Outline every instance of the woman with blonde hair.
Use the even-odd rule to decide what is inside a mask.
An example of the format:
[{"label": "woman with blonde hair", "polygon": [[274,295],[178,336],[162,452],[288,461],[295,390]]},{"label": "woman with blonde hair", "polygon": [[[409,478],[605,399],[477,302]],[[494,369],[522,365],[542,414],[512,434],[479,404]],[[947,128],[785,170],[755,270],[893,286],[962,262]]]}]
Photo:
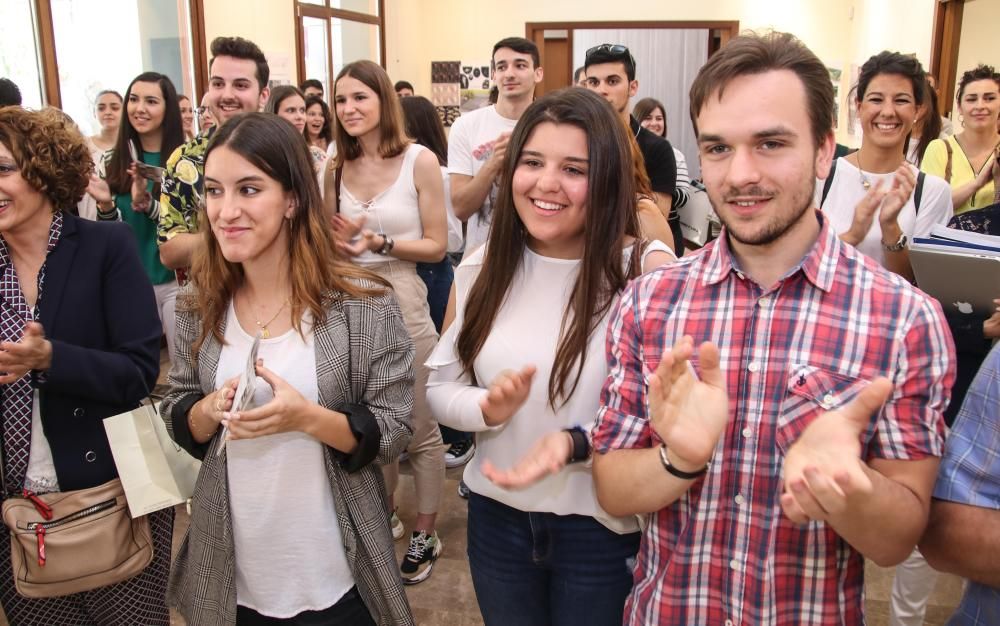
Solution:
[{"label": "woman with blonde hair", "polygon": [[[178,350],[161,410],[179,444],[204,461],[193,499],[190,526],[177,555],[168,597],[190,624],[269,624],[275,622],[397,625],[414,623],[395,565],[380,466],[395,460],[410,438],[409,414],[412,406],[412,345],[393,297],[380,277],[343,261],[335,249],[304,139],[291,125],[267,113],[247,113],[231,119],[214,134],[205,154],[205,208],[208,226],[177,308]],[[258,359],[250,374],[249,409],[234,399],[236,383],[254,353]]]}]

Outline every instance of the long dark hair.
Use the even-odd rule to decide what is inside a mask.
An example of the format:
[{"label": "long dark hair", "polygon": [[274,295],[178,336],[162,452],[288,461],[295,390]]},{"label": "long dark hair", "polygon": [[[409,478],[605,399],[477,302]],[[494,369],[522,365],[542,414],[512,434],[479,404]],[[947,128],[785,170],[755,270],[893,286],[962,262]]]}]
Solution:
[{"label": "long dark hair", "polygon": [[[212,137],[205,153],[205,163],[216,149],[225,146],[238,154],[294,195],[296,207],[291,217],[281,226],[288,228],[289,281],[291,285],[290,304],[294,328],[301,334],[300,319],[307,308],[316,320],[325,319],[325,300],[329,294],[347,294],[356,297],[383,293],[385,289],[360,286],[355,279],[367,279],[377,285],[385,286],[386,282],[375,274],[345,260],[337,250],[328,224],[306,140],[286,121],[273,114],[252,112],[238,115],[227,122]],[[225,340],[219,331],[219,325],[236,290],[244,280],[243,266],[226,260],[207,221],[203,220],[202,232],[205,240],[194,256],[191,274],[192,282],[199,288],[196,302],[185,301],[183,305],[198,310],[202,321],[201,333],[191,352],[196,353],[210,333],[221,343]]]},{"label": "long dark hair", "polygon": [[[160,152],[162,165],[179,145],[185,142],[178,95],[170,79],[165,75],[155,72],[144,72],[137,76],[129,85],[124,97],[124,108],[117,138],[106,173],[106,179],[111,190],[118,195],[128,193],[132,182],[127,170],[133,161],[129,145],[134,146],[136,154],[141,160],[142,146],[139,135],[128,118],[127,108],[133,86],[138,82],[159,84],[164,102],[164,116],[161,128],[162,135]],[[152,197],[158,197],[160,186],[155,183]]]},{"label": "long dark hair", "polygon": [[[926,82],[926,73],[918,60],[914,57],[895,52],[884,51],[869,58],[861,67],[857,84],[854,89],[856,102],[860,103],[866,94],[868,85],[878,75],[897,75],[910,81],[912,88],[915,106],[918,110],[922,107],[927,95]],[[902,151],[905,159],[912,131],[905,136],[902,146]]]},{"label": "long dark hair", "polygon": [[[314,105],[318,104],[321,108],[324,119],[324,123],[319,133],[320,137],[329,144],[333,140],[332,119],[331,111],[325,101],[319,96],[305,96],[306,108],[306,112]],[[303,135],[307,141],[310,141],[308,123],[303,130]]]},{"label": "long dark hair", "polygon": [[441,166],[447,166],[447,141],[443,125],[435,107],[427,98],[420,96],[411,96],[401,99],[401,103],[407,135],[417,143],[428,148],[436,155]]},{"label": "long dark hair", "polygon": [[930,143],[941,135],[943,126],[938,105],[938,94],[931,84],[925,77],[924,84],[925,94],[924,101],[927,105],[924,111],[924,115],[920,123],[920,135],[916,149],[916,164],[919,166]]},{"label": "long dark hair", "polygon": [[565,402],[576,390],[587,353],[588,341],[617,295],[631,278],[639,274],[640,254],[634,253],[629,269],[623,268],[622,253],[625,237],[639,235],[632,159],[625,127],[609,103],[589,90],[569,88],[550,93],[532,103],[520,119],[511,136],[499,182],[499,191],[482,268],[468,296],[463,323],[457,342],[457,350],[464,370],[474,377],[473,364],[490,333],[520,264],[526,244],[527,233],[514,205],[512,179],[525,144],[537,125],[548,122],[574,126],[586,132],[589,160],[587,213],[585,221],[583,258],[561,326],[561,336],[554,359],[548,389],[549,404],[554,409]]}]

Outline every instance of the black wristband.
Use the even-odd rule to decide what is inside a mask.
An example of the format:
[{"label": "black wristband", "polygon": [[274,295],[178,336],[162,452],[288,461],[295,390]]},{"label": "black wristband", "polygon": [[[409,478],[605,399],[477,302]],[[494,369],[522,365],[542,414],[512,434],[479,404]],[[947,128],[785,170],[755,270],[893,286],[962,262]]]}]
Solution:
[{"label": "black wristband", "polygon": [[676,477],[685,480],[693,480],[700,477],[706,473],[709,467],[708,463],[702,468],[694,472],[688,472],[681,470],[670,463],[667,456],[667,451],[665,445],[660,445],[659,452],[661,463],[666,471]]},{"label": "black wristband", "polygon": [[586,433],[580,426],[563,430],[570,435],[573,445],[567,463],[573,463],[585,461],[590,458],[590,444]]}]

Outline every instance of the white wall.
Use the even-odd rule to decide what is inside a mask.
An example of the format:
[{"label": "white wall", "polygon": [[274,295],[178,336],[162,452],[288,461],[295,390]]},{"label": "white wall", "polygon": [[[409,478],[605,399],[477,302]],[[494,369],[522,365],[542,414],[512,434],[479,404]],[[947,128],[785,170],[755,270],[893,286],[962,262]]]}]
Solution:
[{"label": "white wall", "polygon": [[[386,0],[387,69],[393,80],[406,79],[414,83],[418,93],[430,93],[430,62],[440,60],[487,59],[495,41],[510,35],[524,36],[526,22],[615,20],[628,21],[738,20],[742,29],[787,31],[797,35],[827,64],[841,69],[839,141],[851,144],[857,143],[846,135],[846,99],[850,86],[851,64],[857,65],[884,48],[914,54],[926,65],[929,61],[935,0],[712,0],[706,3],[687,0],[627,0],[621,3],[590,0],[505,0],[501,2],[478,0]],[[999,0],[973,0],[978,4],[992,3],[1000,5]]]},{"label": "white wall", "polygon": [[[296,52],[295,40],[296,24],[293,0],[204,0],[204,13],[206,37],[206,47],[210,46],[213,39],[219,36],[240,36],[254,41],[270,59],[274,56],[283,56],[281,67],[286,67],[290,62],[291,80],[297,83],[294,73]],[[275,74],[276,64],[272,62],[272,75]],[[211,58],[210,52],[206,49],[206,60]]]},{"label": "white wall", "polygon": [[1000,0],[967,0],[963,12],[963,18],[956,77],[960,78],[963,72],[973,68],[978,64],[985,63],[1000,69],[1000,44],[997,43],[1000,26]]}]

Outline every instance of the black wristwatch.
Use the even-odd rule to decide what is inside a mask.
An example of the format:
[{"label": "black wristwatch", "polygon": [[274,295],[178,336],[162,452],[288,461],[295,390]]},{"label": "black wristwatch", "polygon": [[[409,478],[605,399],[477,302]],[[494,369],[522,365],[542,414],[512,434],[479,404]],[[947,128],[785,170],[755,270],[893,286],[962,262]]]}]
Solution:
[{"label": "black wristwatch", "polygon": [[705,474],[709,468],[710,463],[706,463],[704,467],[694,472],[689,472],[681,470],[670,463],[667,454],[667,450],[665,446],[661,444],[659,452],[661,463],[666,471],[676,477],[685,480],[693,480]]},{"label": "black wristwatch", "polygon": [[377,254],[385,256],[390,253],[394,246],[394,242],[392,238],[382,232],[377,234],[383,238],[383,244],[380,248],[375,251]]},{"label": "black wristwatch", "polygon": [[588,460],[590,456],[591,448],[587,433],[579,426],[563,430],[571,436],[573,446],[566,463],[573,463],[582,462]]}]

